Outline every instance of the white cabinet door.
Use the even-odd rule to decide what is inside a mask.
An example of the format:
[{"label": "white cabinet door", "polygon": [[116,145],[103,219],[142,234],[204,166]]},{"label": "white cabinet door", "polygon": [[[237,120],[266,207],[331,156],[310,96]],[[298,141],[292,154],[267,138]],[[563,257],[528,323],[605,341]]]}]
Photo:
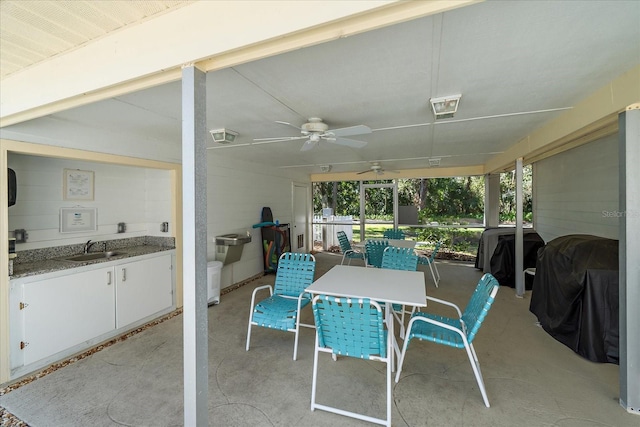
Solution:
[{"label": "white cabinet door", "polygon": [[23,301],[27,306],[22,310],[25,346],[24,351],[24,365],[32,363],[115,329],[115,305],[113,267],[107,267],[23,284]]},{"label": "white cabinet door", "polygon": [[120,328],[172,306],[173,302],[172,290],[171,253],[160,256],[143,260],[120,264],[115,267],[116,285],[116,327]]},{"label": "white cabinet door", "polygon": [[10,350],[10,368],[12,369],[24,365],[24,353],[21,348],[24,341],[23,324],[23,319],[22,314],[23,306],[22,285],[14,281],[10,281],[9,306],[9,312],[10,318],[9,322]]}]

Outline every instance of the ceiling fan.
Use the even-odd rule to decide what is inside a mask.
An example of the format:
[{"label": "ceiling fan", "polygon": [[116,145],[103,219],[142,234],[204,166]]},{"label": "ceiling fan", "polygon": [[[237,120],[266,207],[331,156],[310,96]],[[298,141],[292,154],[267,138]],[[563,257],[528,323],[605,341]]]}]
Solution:
[{"label": "ceiling fan", "polygon": [[276,123],[287,125],[295,128],[301,131],[301,136],[262,138],[253,139],[256,142],[266,143],[307,139],[306,140],[300,151],[308,151],[318,144],[321,140],[336,144],[353,148],[363,148],[368,142],[344,138],[344,136],[370,134],[371,130],[368,126],[362,125],[358,125],[344,128],[330,129],[327,124],[323,122],[321,118],[312,117],[308,119],[308,122],[299,127],[287,122],[280,121],[276,121]]},{"label": "ceiling fan", "polygon": [[382,167],[379,162],[372,162],[369,168],[369,169],[359,172],[356,173],[358,174],[373,173],[377,175],[382,175],[385,173],[383,172],[399,173],[398,171],[392,170],[387,170],[383,168]]}]

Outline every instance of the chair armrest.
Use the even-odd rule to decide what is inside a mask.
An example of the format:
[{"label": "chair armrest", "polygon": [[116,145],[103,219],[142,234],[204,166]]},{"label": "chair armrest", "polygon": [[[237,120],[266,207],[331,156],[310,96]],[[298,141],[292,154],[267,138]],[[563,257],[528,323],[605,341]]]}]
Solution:
[{"label": "chair armrest", "polygon": [[458,306],[450,302],[432,297],[426,296],[427,301],[431,301],[445,305],[452,307],[456,310],[459,318],[461,318],[462,314]]},{"label": "chair armrest", "polygon": [[457,333],[459,335],[466,341],[466,335],[465,331],[460,328],[457,328],[450,325],[431,318],[420,316],[412,317],[407,327],[407,331],[410,333],[412,327],[415,322],[419,321],[432,324],[442,328],[450,330]]},{"label": "chair armrest", "polygon": [[255,305],[255,298],[258,291],[266,289],[269,289],[270,296],[274,295],[273,294],[273,287],[270,285],[264,285],[257,287],[253,290],[252,295],[251,304],[252,310]]}]

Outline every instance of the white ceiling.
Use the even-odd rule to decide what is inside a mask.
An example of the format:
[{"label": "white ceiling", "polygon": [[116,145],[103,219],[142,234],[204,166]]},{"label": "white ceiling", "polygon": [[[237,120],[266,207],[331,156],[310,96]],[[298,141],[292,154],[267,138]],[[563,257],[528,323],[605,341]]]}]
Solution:
[{"label": "white ceiling", "polygon": [[25,68],[60,54],[70,51],[128,25],[140,23],[147,19],[192,3],[191,1],[125,1],[83,0],[61,1],[0,0],[0,76],[4,77]]},{"label": "white ceiling", "polygon": [[[387,169],[427,168],[429,158],[441,158],[440,168],[483,164],[625,72],[640,64],[640,1],[563,1],[551,2],[521,1],[517,2],[485,2],[213,72],[207,74],[207,125],[209,129],[228,128],[240,133],[234,144],[223,146],[210,140],[211,153],[313,173],[320,173],[320,165],[333,165],[333,172],[361,171],[377,160]],[[28,134],[52,121],[64,122],[70,138],[94,142],[99,132],[152,150],[154,146],[179,146],[181,138],[181,86],[176,82],[58,113],[5,128]],[[289,141],[260,145],[252,144],[254,138],[300,135],[296,129],[274,122],[283,121],[300,126],[310,117],[321,117],[332,129],[362,124],[371,127],[373,133],[348,137],[368,142],[367,146],[358,150],[324,142],[308,152],[299,152],[304,141]],[[434,123],[428,98],[462,93],[460,106],[454,118]],[[7,8],[2,1],[3,20]],[[2,44],[6,46],[3,25]]]}]

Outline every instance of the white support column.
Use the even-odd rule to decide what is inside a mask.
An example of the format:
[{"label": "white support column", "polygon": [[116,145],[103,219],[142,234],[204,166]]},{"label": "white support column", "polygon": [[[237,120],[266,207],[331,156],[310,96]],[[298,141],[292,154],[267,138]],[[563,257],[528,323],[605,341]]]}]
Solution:
[{"label": "white support column", "polygon": [[620,209],[619,256],[619,362],[620,404],[629,412],[640,415],[640,343],[640,311],[637,306],[640,299],[640,231],[640,152],[640,104],[636,104],[619,115],[619,203]]},{"label": "white support column", "polygon": [[523,159],[519,157],[516,161],[516,165],[515,169],[516,173],[516,219],[515,242],[515,279],[516,297],[523,298],[525,291],[525,287],[523,273],[524,269],[523,254],[523,175]]},{"label": "white support column", "polygon": [[485,177],[485,189],[484,212],[484,219],[485,227],[498,227],[499,223],[500,199],[500,174],[487,174]]},{"label": "white support column", "polygon": [[183,232],[183,287],[184,399],[184,426],[208,426],[208,370],[207,291],[206,287],[207,249],[206,235],[207,225],[207,201],[206,180],[207,176],[206,151],[206,74],[192,65],[182,69],[182,164],[183,182],[182,186]]}]

